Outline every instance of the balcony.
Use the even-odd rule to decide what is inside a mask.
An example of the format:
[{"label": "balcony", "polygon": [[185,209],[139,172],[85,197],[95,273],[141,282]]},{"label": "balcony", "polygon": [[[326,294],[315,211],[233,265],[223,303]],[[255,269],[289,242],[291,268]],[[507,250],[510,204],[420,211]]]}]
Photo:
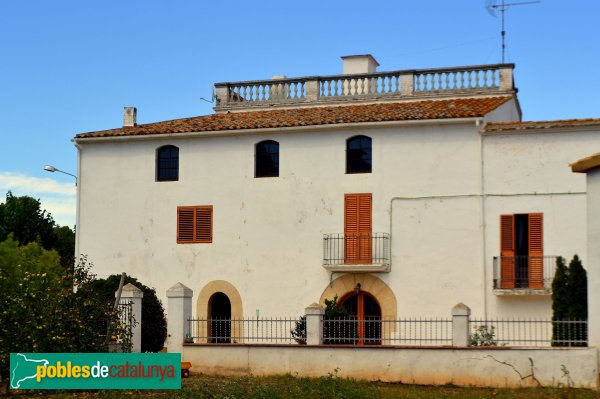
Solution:
[{"label": "balcony", "polygon": [[493,286],[495,295],[551,295],[551,288],[556,266],[556,262],[557,256],[501,256],[493,258],[493,269],[494,275]]},{"label": "balcony", "polygon": [[333,272],[365,273],[390,272],[389,244],[389,234],[385,233],[370,233],[348,234],[335,233],[333,234],[325,234],[323,240],[323,267],[327,270]]},{"label": "balcony", "polygon": [[514,93],[513,72],[514,64],[494,64],[488,65],[412,70],[321,76],[215,83],[216,101],[215,112],[222,113],[229,111],[297,106],[312,106],[350,102],[354,103],[392,100],[454,96],[466,96]]}]

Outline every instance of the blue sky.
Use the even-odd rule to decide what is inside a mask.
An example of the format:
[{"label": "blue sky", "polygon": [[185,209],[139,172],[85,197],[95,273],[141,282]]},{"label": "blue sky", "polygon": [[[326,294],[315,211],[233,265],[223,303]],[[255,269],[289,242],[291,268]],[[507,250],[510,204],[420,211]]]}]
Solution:
[{"label": "blue sky", "polygon": [[[298,76],[342,73],[340,56],[370,53],[379,61],[381,71],[388,70],[500,63],[500,19],[488,15],[484,0],[372,1],[337,0],[319,1],[218,1],[189,0],[158,1],[0,0],[0,135],[3,143],[0,158],[0,201],[8,189],[16,195],[30,195],[40,199],[61,226],[75,224],[75,191],[72,177],[43,171],[45,163],[76,174],[76,151],[70,140],[77,133],[121,127],[123,106],[137,106],[139,124],[212,113],[212,107],[199,97],[210,98],[213,82],[260,79],[277,75]],[[513,7],[506,13],[507,61],[516,63],[515,80],[525,120],[539,120],[600,117],[600,41],[600,1],[571,1],[543,0],[538,4]]]}]

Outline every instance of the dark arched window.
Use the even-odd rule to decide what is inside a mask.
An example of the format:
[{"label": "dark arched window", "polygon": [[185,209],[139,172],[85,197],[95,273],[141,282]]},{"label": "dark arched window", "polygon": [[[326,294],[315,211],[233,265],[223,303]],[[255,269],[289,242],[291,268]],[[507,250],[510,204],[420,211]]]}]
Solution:
[{"label": "dark arched window", "polygon": [[271,140],[265,140],[267,141],[262,141],[256,144],[255,149],[255,177],[275,177],[279,176],[279,143]]},{"label": "dark arched window", "polygon": [[372,151],[371,138],[362,135],[352,137],[347,140],[346,151],[346,173],[371,173],[372,169]]},{"label": "dark arched window", "polygon": [[179,151],[178,147],[170,145],[157,148],[156,157],[156,181],[178,181],[179,161]]}]

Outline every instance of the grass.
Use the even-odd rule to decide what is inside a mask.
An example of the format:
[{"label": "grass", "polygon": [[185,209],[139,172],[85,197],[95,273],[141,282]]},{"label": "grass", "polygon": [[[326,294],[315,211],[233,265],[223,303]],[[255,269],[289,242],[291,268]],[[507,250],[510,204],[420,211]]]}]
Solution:
[{"label": "grass", "polygon": [[476,388],[467,388],[452,386],[423,386],[375,382],[357,381],[338,377],[334,372],[325,377],[317,378],[306,378],[290,376],[264,377],[224,377],[200,375],[192,375],[189,379],[182,379],[182,389],[178,391],[64,391],[60,392],[48,391],[11,392],[12,396],[19,399],[32,397],[48,399],[61,398],[200,398],[239,399],[245,398],[260,399],[295,398],[336,399],[402,398],[431,399],[445,398],[476,399],[492,398],[497,399],[509,398],[526,399],[577,399],[600,398],[600,393],[585,389],[561,388],[522,388],[518,389]]}]

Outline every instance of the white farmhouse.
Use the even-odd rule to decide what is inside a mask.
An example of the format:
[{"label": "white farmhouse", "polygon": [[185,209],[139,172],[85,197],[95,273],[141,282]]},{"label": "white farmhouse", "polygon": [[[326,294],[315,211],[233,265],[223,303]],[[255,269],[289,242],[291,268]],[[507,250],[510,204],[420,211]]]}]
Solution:
[{"label": "white farmhouse", "polygon": [[124,127],[76,135],[75,142],[79,152],[79,207],[77,225],[77,253],[87,254],[100,276],[125,272],[156,288],[164,301],[167,289],[179,281],[194,290],[194,314],[200,317],[296,316],[309,304],[338,296],[338,302],[360,319],[373,316],[386,318],[447,316],[453,304],[467,303],[474,317],[551,317],[551,285],[556,257],[579,255],[586,266],[586,176],[572,173],[568,165],[600,147],[600,119],[533,122],[522,122],[512,64],[375,72],[378,64],[371,55],[343,57],[344,74],[216,84],[215,114],[147,124],[136,124],[136,109],[126,107]]}]

